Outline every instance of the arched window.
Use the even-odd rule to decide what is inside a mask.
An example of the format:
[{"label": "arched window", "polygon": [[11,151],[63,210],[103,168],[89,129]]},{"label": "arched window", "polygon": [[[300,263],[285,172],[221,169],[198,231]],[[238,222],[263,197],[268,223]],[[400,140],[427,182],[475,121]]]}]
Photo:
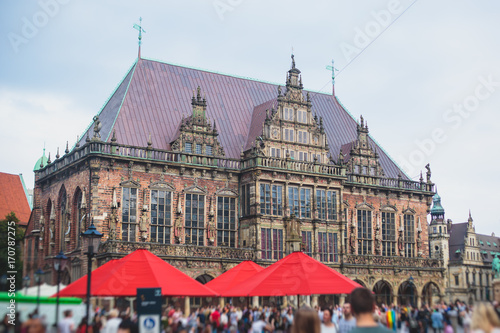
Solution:
[{"label": "arched window", "polygon": [[382,231],[381,229],[382,235],[382,256],[396,256],[396,233],[395,220],[395,216],[394,212],[381,212],[382,219],[381,224]]},{"label": "arched window", "polygon": [[414,257],[415,255],[415,230],[414,215],[406,214],[404,216],[404,247],[405,257]]},{"label": "arched window", "polygon": [[358,238],[358,254],[364,255],[368,255],[372,254],[372,212],[368,210],[357,210],[357,216]]},{"label": "arched window", "polygon": [[67,197],[65,187],[64,189],[64,185],[60,190],[58,203],[59,213],[59,226],[60,246],[60,250],[64,252],[68,250],[67,247],[69,245],[70,239],[71,224],[68,218],[69,213],[68,208]]}]

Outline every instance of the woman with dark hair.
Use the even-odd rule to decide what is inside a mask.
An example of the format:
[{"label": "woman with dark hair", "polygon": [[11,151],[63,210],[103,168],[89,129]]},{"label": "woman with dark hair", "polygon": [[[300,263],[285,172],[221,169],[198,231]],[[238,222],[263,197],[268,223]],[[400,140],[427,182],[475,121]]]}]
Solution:
[{"label": "woman with dark hair", "polygon": [[291,333],[321,333],[321,325],[319,317],[316,311],[308,307],[303,307],[298,310],[295,314],[292,327],[291,328]]},{"label": "woman with dark hair", "polygon": [[[86,333],[87,322],[87,318],[88,317],[84,316],[79,324],[77,328],[76,333]],[[92,325],[88,327],[88,332],[91,333],[93,332],[93,327]]]}]

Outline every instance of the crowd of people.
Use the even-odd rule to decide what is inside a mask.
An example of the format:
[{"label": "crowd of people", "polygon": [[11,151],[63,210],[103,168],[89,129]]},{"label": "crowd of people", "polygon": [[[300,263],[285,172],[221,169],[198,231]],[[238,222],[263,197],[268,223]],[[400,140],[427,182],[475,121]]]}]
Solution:
[{"label": "crowd of people", "polygon": [[[162,333],[251,333],[274,332],[301,333],[464,333],[500,333],[500,314],[491,303],[478,303],[472,308],[459,301],[452,304],[441,303],[431,308],[425,305],[420,308],[376,305],[373,293],[365,288],[357,288],[350,294],[345,304],[321,308],[317,306],[313,308],[303,307],[298,310],[291,307],[278,308],[274,307],[235,307],[229,304],[222,306],[205,306],[195,309],[188,315],[184,315],[180,308],[169,306],[165,308],[162,314]],[[73,320],[71,311],[67,310],[57,326],[57,333],[131,333],[138,333],[136,313],[130,313],[129,309],[120,313],[116,308],[106,312],[98,308],[88,329],[84,317],[78,325]],[[19,325],[10,325],[6,316],[0,327],[0,333],[39,333],[52,332],[34,312],[25,322]]]}]

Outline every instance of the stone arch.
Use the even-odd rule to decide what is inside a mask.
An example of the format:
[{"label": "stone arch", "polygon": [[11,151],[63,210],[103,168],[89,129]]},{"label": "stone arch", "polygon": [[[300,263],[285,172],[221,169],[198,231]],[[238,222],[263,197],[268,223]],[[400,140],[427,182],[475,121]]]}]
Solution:
[{"label": "stone arch", "polygon": [[205,284],[214,279],[215,278],[210,275],[205,273],[195,278],[197,281],[203,284]]},{"label": "stone arch", "polygon": [[398,289],[398,305],[403,306],[409,305],[416,306],[417,306],[418,292],[418,290],[414,282],[409,279],[404,281],[400,284],[400,285]]},{"label": "stone arch", "polygon": [[374,285],[372,290],[374,291],[376,301],[379,306],[382,304],[389,305],[393,302],[393,289],[391,284],[387,281],[383,280],[378,280]]},{"label": "stone arch", "polygon": [[353,281],[361,285],[361,286],[366,288],[366,283],[359,279],[354,279]]},{"label": "stone arch", "polygon": [[441,297],[440,295],[441,293],[438,284],[432,281],[429,281],[423,286],[421,296],[422,294],[422,300],[423,304],[427,304],[430,306],[439,303]]}]

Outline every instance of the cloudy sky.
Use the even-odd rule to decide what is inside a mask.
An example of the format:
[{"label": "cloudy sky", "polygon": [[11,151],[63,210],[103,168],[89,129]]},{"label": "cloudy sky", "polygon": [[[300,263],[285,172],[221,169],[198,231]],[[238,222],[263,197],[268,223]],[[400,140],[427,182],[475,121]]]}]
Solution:
[{"label": "cloudy sky", "polygon": [[118,1],[44,0],[34,1],[1,0],[0,5],[0,108],[1,132],[0,171],[23,175],[28,187],[33,188],[33,167],[45,147],[54,156],[58,147],[63,151],[68,140],[72,146],[137,58],[137,31],[132,28],[142,15],[145,32],[142,50],[143,57],[284,84],[292,49],[306,89],[331,93],[331,73],[324,68],[334,59],[337,70],[335,93],[348,111],[357,119],[361,114],[368,122],[371,134],[415,181],[428,162],[432,167],[432,179],[437,185],[447,217],[457,223],[466,221],[470,209],[479,233],[500,235],[500,216],[495,209],[500,192],[500,177],[496,176],[500,161],[500,20],[500,3],[496,1],[429,0],[339,1],[252,0]]}]

